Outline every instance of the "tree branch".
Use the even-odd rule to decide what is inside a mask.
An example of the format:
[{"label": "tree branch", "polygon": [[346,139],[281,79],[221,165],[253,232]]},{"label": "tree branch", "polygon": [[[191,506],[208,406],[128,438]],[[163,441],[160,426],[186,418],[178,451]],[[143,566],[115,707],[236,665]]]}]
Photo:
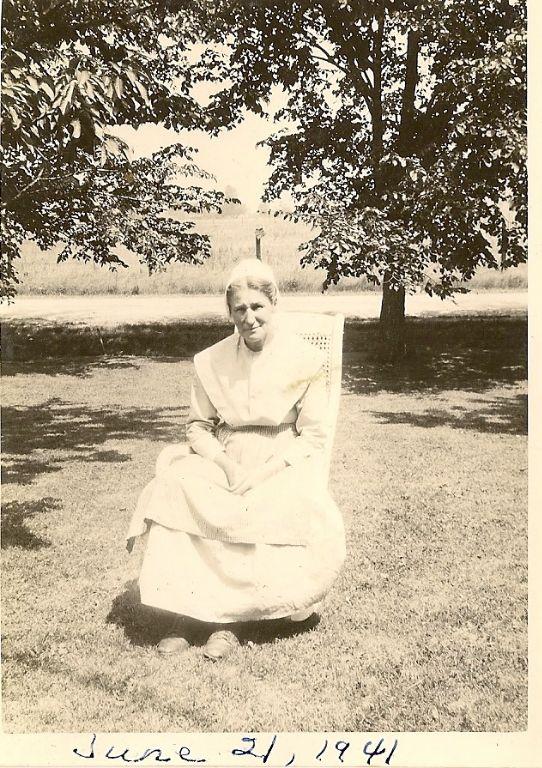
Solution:
[{"label": "tree branch", "polygon": [[[344,57],[350,64],[350,72],[358,72],[371,97],[373,87],[366,77],[362,64],[365,64],[365,70],[370,70],[374,64],[369,50],[365,55],[361,54],[358,45],[360,39],[358,35],[354,34],[347,38],[344,34],[340,34],[340,38],[335,44],[339,49]],[[323,9],[324,15],[329,26],[334,29],[335,33],[339,34],[340,26],[336,22],[339,11],[334,4],[330,4],[328,8],[324,5]],[[344,29],[348,28],[348,23],[346,23]]]},{"label": "tree branch", "polygon": [[30,189],[38,183],[42,179],[44,172],[44,168],[38,174],[36,178],[34,179],[16,194],[13,198],[13,200],[16,200],[24,194]]},{"label": "tree branch", "polygon": [[44,170],[42,169],[38,174],[36,178],[20,190],[17,193],[11,200],[17,200],[23,195],[30,189],[34,187],[40,181],[45,183],[53,181],[59,181],[64,179],[73,178],[73,174],[61,175],[62,176],[44,177]]},{"label": "tree branch", "polygon": [[346,76],[354,85],[358,89],[365,100],[368,108],[371,110],[372,97],[370,84],[364,77],[362,72],[359,73],[359,79],[355,77],[352,71],[348,70],[345,66],[340,64],[336,59],[332,58],[328,51],[321,45],[312,39],[311,45],[321,51],[325,55],[322,57],[312,53],[311,54],[312,58],[329,64],[343,72]]}]

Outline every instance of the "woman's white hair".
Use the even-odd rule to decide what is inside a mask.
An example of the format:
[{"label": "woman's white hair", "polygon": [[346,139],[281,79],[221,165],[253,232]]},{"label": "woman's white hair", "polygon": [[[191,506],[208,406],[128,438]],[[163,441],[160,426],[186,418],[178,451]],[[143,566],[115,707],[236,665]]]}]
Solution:
[{"label": "woman's white hair", "polygon": [[276,279],[272,270],[268,265],[255,258],[245,259],[237,263],[230,274],[226,286],[226,301],[229,310],[232,293],[237,289],[248,288],[257,290],[263,293],[274,306],[277,302],[278,298],[278,288]]}]

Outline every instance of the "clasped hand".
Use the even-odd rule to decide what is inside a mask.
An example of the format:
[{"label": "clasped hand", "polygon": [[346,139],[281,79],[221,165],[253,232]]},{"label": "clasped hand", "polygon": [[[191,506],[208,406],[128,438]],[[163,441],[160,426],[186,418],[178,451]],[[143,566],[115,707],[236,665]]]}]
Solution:
[{"label": "clasped hand", "polygon": [[221,456],[216,462],[224,471],[227,477],[231,492],[242,495],[263,482],[281,470],[285,468],[286,464],[282,459],[274,458],[249,470],[244,469],[241,465],[225,456]]}]

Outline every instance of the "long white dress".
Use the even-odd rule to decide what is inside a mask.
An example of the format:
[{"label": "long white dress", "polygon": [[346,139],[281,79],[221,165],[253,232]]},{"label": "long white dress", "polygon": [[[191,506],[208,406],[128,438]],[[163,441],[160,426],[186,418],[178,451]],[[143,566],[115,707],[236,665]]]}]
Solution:
[{"label": "long white dress", "polygon": [[[342,517],[323,482],[322,452],[328,427],[324,420],[326,397],[322,353],[293,334],[277,330],[261,352],[252,352],[237,333],[196,355],[187,437],[193,454],[172,464],[169,470],[154,478],[142,491],[127,536],[149,534],[139,579],[142,603],[205,621],[222,623],[284,617],[320,602],[340,571],[345,551]],[[287,467],[241,496],[231,492],[224,472],[212,461],[221,450],[248,469],[275,457],[283,458]]]}]

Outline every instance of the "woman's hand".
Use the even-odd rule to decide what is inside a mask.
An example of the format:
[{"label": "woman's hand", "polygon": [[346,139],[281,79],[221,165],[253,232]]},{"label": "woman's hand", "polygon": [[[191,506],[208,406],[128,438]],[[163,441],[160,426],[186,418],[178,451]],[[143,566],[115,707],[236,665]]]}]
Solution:
[{"label": "woman's hand", "polygon": [[214,462],[225,472],[231,491],[234,486],[242,482],[247,475],[246,470],[241,467],[241,465],[230,458],[224,453],[219,453],[217,457],[215,457]]},{"label": "woman's hand", "polygon": [[274,458],[252,469],[235,485],[231,487],[231,492],[242,495],[274,475],[286,467],[286,462],[282,459]]}]

